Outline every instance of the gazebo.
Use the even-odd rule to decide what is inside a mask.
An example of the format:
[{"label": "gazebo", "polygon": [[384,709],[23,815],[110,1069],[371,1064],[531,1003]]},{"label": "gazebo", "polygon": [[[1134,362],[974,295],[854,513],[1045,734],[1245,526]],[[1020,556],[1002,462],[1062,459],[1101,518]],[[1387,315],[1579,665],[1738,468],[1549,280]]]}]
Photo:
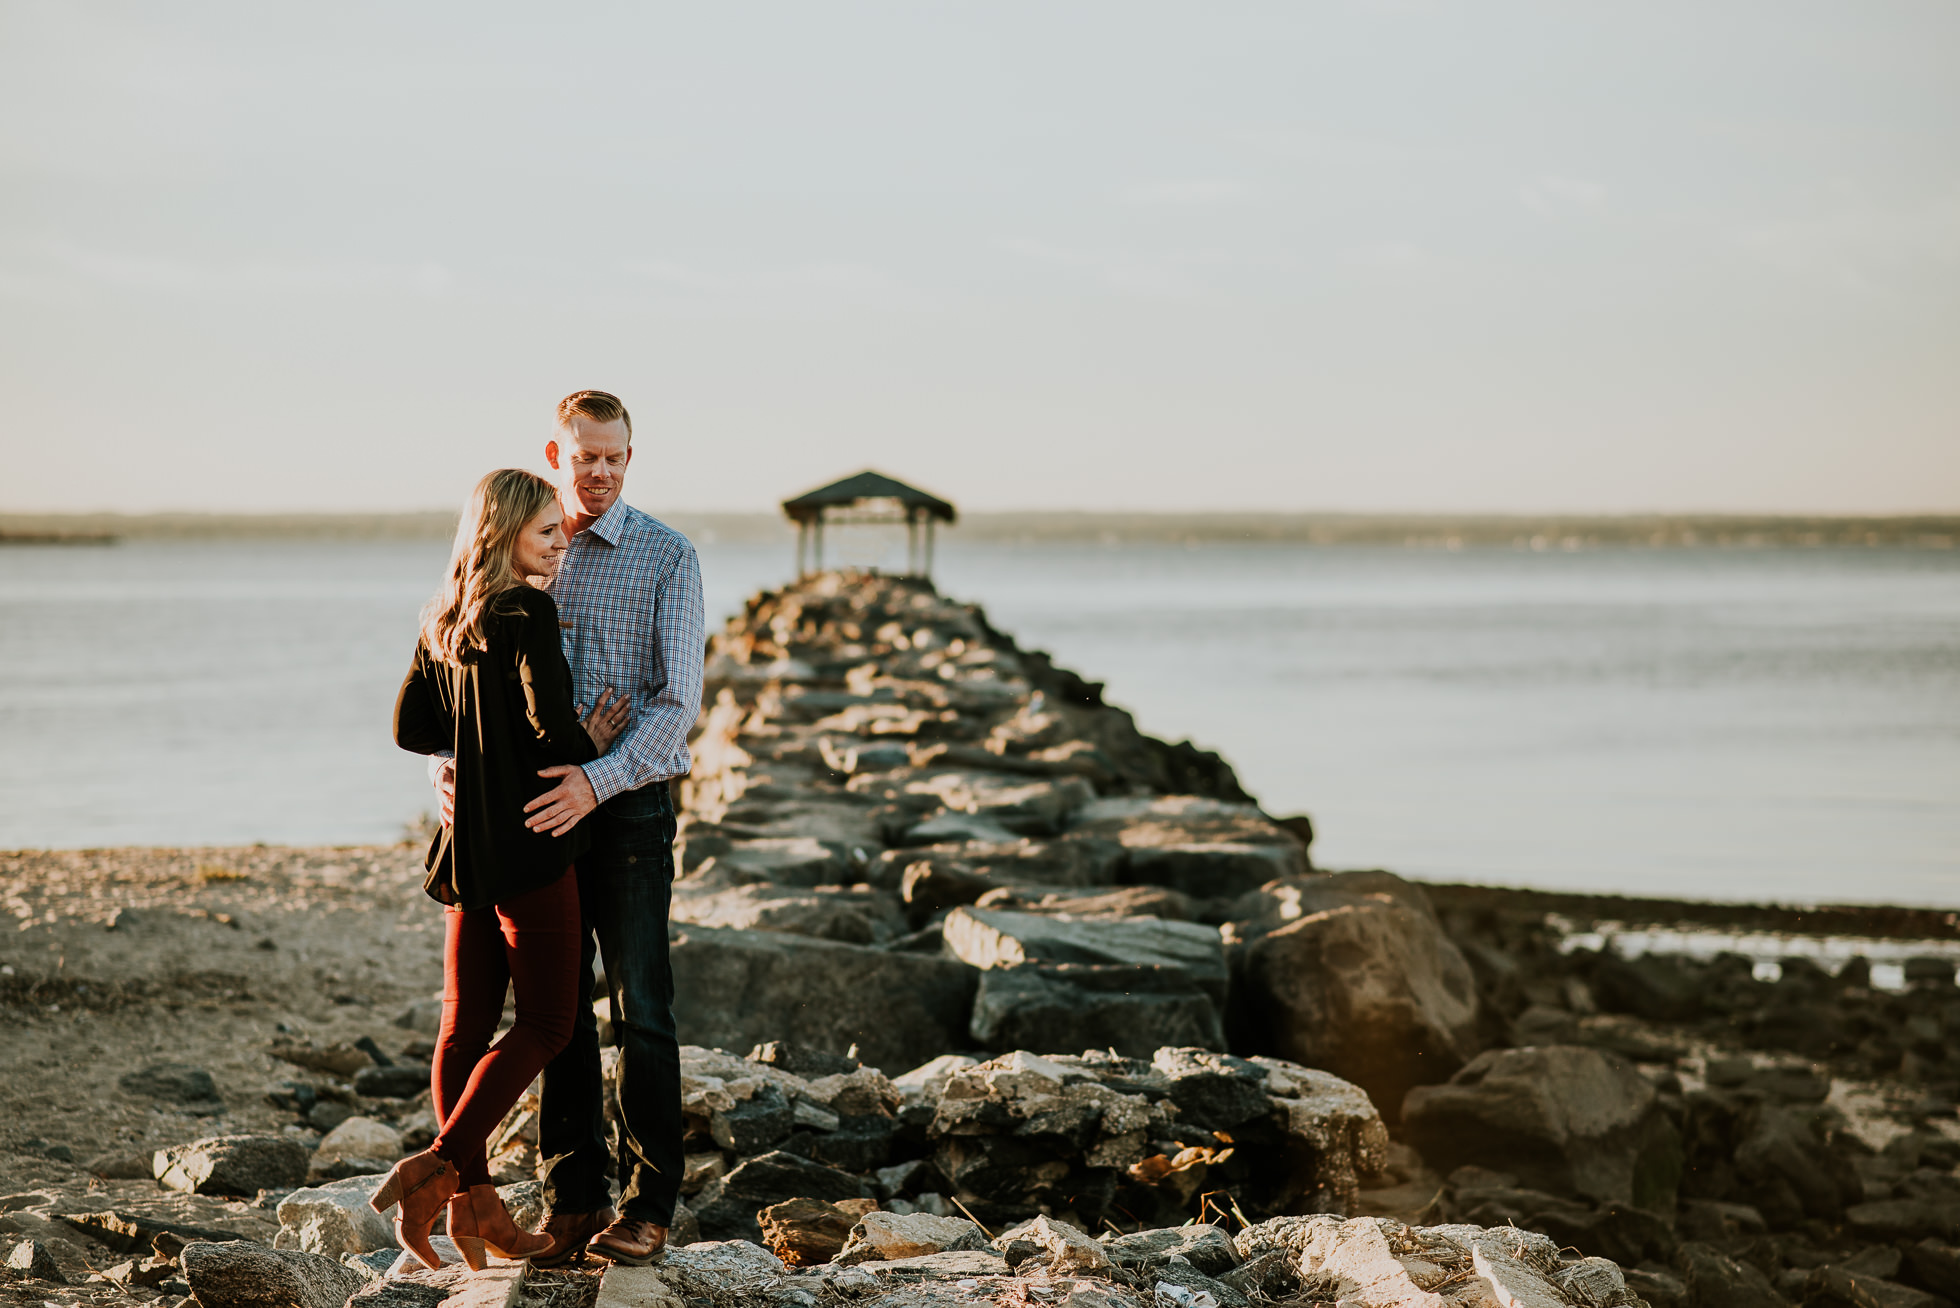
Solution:
[{"label": "gazebo", "polygon": [[[957,514],[952,504],[876,471],[866,471],[782,502],[783,511],[798,526],[797,569],[799,578],[823,569],[823,529],[826,522],[841,524],[905,524],[907,531],[907,575],[926,577],[931,573],[935,522],[954,523]],[[812,563],[806,569],[806,548]]]}]

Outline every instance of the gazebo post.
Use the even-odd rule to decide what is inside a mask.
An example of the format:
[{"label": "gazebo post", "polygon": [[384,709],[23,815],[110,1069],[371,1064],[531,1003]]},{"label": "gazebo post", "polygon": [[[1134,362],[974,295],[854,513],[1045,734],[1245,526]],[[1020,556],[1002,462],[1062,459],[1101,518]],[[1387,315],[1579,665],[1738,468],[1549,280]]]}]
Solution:
[{"label": "gazebo post", "polygon": [[924,557],[924,567],[919,575],[925,579],[930,580],[933,560],[933,552],[935,533],[935,520],[929,515],[925,521],[925,532],[923,553]]},{"label": "gazebo post", "polygon": [[813,541],[814,563],[813,572],[820,573],[824,570],[823,557],[823,510],[819,508],[813,520]]}]

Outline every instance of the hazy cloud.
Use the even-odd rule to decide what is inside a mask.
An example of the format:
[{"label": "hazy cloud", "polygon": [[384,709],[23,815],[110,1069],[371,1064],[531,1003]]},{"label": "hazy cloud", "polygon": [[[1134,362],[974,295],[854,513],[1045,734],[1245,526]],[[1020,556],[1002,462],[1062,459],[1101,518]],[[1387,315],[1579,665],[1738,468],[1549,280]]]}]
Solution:
[{"label": "hazy cloud", "polygon": [[1243,204],[1252,197],[1252,189],[1241,181],[1213,180],[1162,181],[1131,187],[1122,194],[1128,203],[1151,206],[1204,208]]},{"label": "hazy cloud", "polygon": [[922,298],[897,277],[880,268],[843,260],[821,260],[777,266],[715,266],[701,262],[669,258],[638,258],[625,260],[620,267],[672,304],[707,309],[805,310],[830,305],[860,307],[900,307],[919,304]]},{"label": "hazy cloud", "polygon": [[1029,239],[1011,239],[998,242],[999,248],[1022,259],[1078,272],[1119,292],[1153,298],[1175,298],[1204,294],[1212,288],[1203,271],[1219,269],[1231,261],[1219,251],[1143,251],[1127,249],[1077,249]]},{"label": "hazy cloud", "polygon": [[1607,202],[1607,188],[1599,182],[1567,177],[1545,176],[1527,183],[1520,190],[1520,200],[1529,209],[1546,217],[1562,217],[1589,214],[1604,210]]},{"label": "hazy cloud", "polygon": [[386,263],[358,260],[248,260],[221,262],[93,247],[60,238],[11,244],[4,254],[8,284],[16,288],[58,289],[60,283],[79,280],[102,287],[143,293],[208,296],[344,296],[438,295],[448,289],[453,279],[449,270],[438,262]]},{"label": "hazy cloud", "polygon": [[1745,228],[1737,236],[1738,245],[1753,257],[1789,272],[1815,276],[1851,289],[1871,289],[1887,277],[1928,263],[1960,270],[1960,190],[1919,204],[1886,209],[1865,202],[1830,213]]}]

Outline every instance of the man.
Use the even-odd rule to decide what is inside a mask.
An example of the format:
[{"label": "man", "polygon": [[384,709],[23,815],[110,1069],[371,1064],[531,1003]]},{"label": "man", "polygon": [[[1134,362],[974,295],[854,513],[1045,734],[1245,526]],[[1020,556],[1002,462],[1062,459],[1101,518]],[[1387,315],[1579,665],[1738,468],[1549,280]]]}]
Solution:
[{"label": "man", "polygon": [[[561,400],[545,458],[556,475],[569,543],[552,591],[561,619],[561,637],[580,703],[597,705],[611,688],[633,701],[633,720],[604,755],[589,764],[544,769],[558,785],[527,805],[529,828],[562,834],[583,820],[592,831],[592,852],[578,864],[583,927],[583,975],[590,975],[596,941],[609,986],[614,1040],[621,1049],[618,1107],[619,1212],[608,1203],[606,1126],[596,1018],[584,1003],[570,1043],[544,1070],[540,1138],[550,1248],[531,1260],[546,1267],[570,1261],[583,1250],[617,1262],[641,1266],[662,1257],[683,1171],[680,1075],[667,937],[676,821],[668,781],[690,771],[688,736],[700,710],[705,637],[698,559],[686,537],[623,502],[620,494],[632,453],[630,416],[615,395],[583,390]],[[436,778],[446,814],[453,797],[453,768]]]}]

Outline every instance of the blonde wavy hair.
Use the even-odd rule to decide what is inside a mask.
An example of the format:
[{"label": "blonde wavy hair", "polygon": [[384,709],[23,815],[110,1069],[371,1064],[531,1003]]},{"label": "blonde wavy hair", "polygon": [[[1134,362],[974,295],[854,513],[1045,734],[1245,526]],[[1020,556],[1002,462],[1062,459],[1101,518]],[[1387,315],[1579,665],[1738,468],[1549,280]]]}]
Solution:
[{"label": "blonde wavy hair", "polygon": [[527,470],[504,468],[486,474],[473,489],[460,520],[443,586],[422,610],[421,638],[435,659],[459,667],[467,651],[486,647],[484,624],[499,597],[528,584],[514,564],[514,544],[523,527],[554,500],[557,492],[550,482]]}]

